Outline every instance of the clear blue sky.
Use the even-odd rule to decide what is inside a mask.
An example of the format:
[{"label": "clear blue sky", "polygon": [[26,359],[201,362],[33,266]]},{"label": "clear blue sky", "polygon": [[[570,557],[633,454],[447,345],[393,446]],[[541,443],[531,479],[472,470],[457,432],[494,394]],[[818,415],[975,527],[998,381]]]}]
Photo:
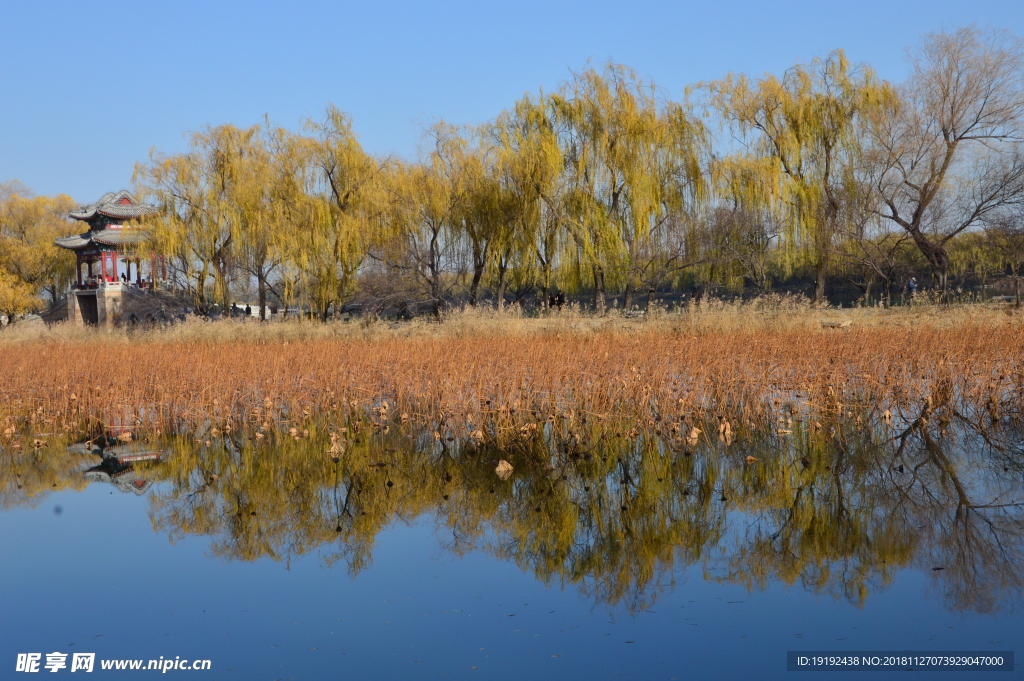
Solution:
[{"label": "clear blue sky", "polygon": [[4,0],[0,26],[0,181],[18,179],[39,194],[66,193],[85,203],[107,191],[129,187],[134,163],[146,159],[151,147],[170,154],[187,149],[187,132],[223,123],[245,126],[260,122],[266,113],[277,124],[296,129],[304,119],[321,117],[329,101],[350,114],[364,147],[374,153],[414,156],[424,127],[440,117],[453,123],[483,123],[527,92],[552,89],[591,60],[599,64],[610,59],[630,66],[676,96],[689,84],[734,72],[779,73],[795,63],[842,47],[853,61],[868,62],[886,79],[901,80],[907,72],[903,53],[926,32],[974,23],[1024,33],[1024,3],[1019,0],[899,0],[728,2],[485,1],[379,2],[250,1],[168,2]]}]

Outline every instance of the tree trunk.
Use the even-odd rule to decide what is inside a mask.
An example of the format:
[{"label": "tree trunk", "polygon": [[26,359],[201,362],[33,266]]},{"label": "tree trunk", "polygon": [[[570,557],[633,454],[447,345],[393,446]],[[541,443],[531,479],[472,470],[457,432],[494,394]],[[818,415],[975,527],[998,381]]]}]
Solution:
[{"label": "tree trunk", "polygon": [[258,278],[258,293],[259,315],[260,322],[266,321],[266,303],[267,293],[265,277],[262,276]]},{"label": "tree trunk", "polygon": [[430,289],[432,312],[436,320],[440,322],[441,316],[441,272],[440,251],[438,244],[440,236],[440,232],[438,227],[434,226],[432,229],[432,235],[430,240],[429,259],[428,265],[430,276]]},{"label": "tree trunk", "polygon": [[933,276],[938,280],[942,300],[946,299],[949,261],[944,245],[932,243],[919,229],[908,230],[915,243],[926,259],[932,269]]},{"label": "tree trunk", "polygon": [[499,266],[499,278],[496,292],[497,300],[497,307],[498,311],[503,311],[505,302],[504,298],[507,281],[507,267],[503,267]]},{"label": "tree trunk", "polygon": [[469,306],[476,307],[478,303],[478,299],[480,284],[484,269],[482,266],[474,266],[474,271],[471,283],[470,291]]},{"label": "tree trunk", "polygon": [[440,321],[441,317],[441,286],[439,273],[435,269],[431,281],[431,299],[432,313],[436,320]]},{"label": "tree trunk", "polygon": [[645,312],[649,312],[651,297],[654,292],[655,294],[655,289],[651,288],[648,288],[646,295],[644,308]]},{"label": "tree trunk", "polygon": [[816,280],[813,298],[815,303],[823,303],[825,298],[826,270],[826,265],[824,259],[820,260],[816,269]]},{"label": "tree trunk", "polygon": [[543,258],[538,249],[537,253],[542,265],[542,283],[540,287],[541,291],[541,309],[546,312],[549,308],[550,277],[551,279],[550,265],[549,261]]},{"label": "tree trunk", "polygon": [[598,265],[594,265],[593,269],[595,289],[595,312],[599,315],[604,315],[606,311],[605,286],[605,278],[603,268]]},{"label": "tree trunk", "polygon": [[207,269],[205,263],[203,268],[197,275],[197,280],[195,298],[196,309],[204,315],[208,312],[208,308],[205,293],[205,281],[207,277]]}]

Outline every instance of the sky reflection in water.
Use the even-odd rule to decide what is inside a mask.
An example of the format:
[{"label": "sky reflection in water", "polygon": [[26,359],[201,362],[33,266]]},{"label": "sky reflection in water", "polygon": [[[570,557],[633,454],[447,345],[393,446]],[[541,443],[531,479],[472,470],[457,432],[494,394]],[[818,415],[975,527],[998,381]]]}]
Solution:
[{"label": "sky reflection in water", "polygon": [[[741,440],[729,450],[711,440],[692,451],[675,451],[653,436],[629,444],[613,438],[591,459],[569,454],[564,468],[548,466],[526,448],[511,456],[517,470],[508,482],[493,475],[493,454],[459,442],[439,456],[430,437],[377,431],[353,438],[337,464],[309,439],[281,438],[265,457],[249,443],[186,438],[160,444],[170,453],[164,463],[136,465],[139,476],[157,483],[140,496],[97,481],[79,491],[83,471],[99,459],[58,448],[4,454],[3,488],[6,510],[0,515],[3,660],[10,672],[17,652],[95,652],[101,658],[209,657],[212,672],[167,672],[172,676],[217,679],[421,678],[425,679],[784,678],[786,650],[1024,650],[1020,609],[1021,519],[1021,482],[1019,433],[989,434],[987,444],[969,426],[940,440],[919,429],[879,447],[878,432],[850,433],[842,445],[798,428],[784,443],[774,436]],[[132,672],[97,672],[98,677],[133,678]]]}]

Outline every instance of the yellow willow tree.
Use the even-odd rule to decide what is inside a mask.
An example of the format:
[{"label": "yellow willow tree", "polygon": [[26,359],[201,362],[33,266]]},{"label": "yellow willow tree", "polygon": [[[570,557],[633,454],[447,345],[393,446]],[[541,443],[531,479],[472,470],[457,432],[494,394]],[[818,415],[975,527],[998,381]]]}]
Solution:
[{"label": "yellow willow tree", "polygon": [[[250,184],[261,180],[253,177],[253,167],[265,162],[260,157],[259,143],[260,125],[243,130],[229,124],[192,134],[190,153],[168,156],[152,152],[149,165],[136,165],[135,178],[144,193],[153,196],[160,206],[162,215],[151,223],[155,248],[170,257],[173,265],[200,310],[206,310],[211,302],[227,307],[230,301],[229,285],[241,256],[239,244],[247,208],[253,210]],[[213,278],[213,299],[206,294],[207,280]]]},{"label": "yellow willow tree", "polygon": [[861,119],[865,114],[892,106],[895,100],[894,91],[867,67],[852,67],[841,50],[792,68],[780,79],[770,75],[753,82],[744,75],[732,75],[710,84],[711,103],[754,155],[769,159],[773,162],[759,167],[770,176],[763,181],[769,185],[780,184],[789,214],[784,235],[785,246],[800,248],[809,259],[815,273],[814,300],[823,300],[832,241],[839,228],[847,193],[855,190],[860,147],[858,132]]},{"label": "yellow willow tree", "polygon": [[291,168],[282,177],[278,202],[286,223],[289,260],[295,271],[292,278],[311,300],[320,318],[326,320],[332,306],[336,309],[353,295],[358,272],[371,246],[380,236],[380,207],[384,192],[383,181],[388,162],[369,156],[361,147],[346,114],[331,105],[323,122],[307,122],[308,136],[295,136],[279,148],[278,159],[281,168]]},{"label": "yellow willow tree", "polygon": [[[515,266],[523,276],[534,253],[533,238],[536,234],[541,199],[536,182],[548,183],[545,179],[528,176],[536,171],[536,159],[511,146],[508,131],[499,123],[464,131],[450,126],[437,126],[433,131],[436,142],[431,164],[447,178],[454,191],[452,236],[461,242],[469,270],[469,305],[477,305],[487,271],[495,271],[494,281],[498,307],[502,308],[511,270]],[[551,139],[556,149],[558,141]],[[557,177],[557,166],[552,169]]]},{"label": "yellow willow tree", "polygon": [[493,262],[492,251],[495,245],[506,241],[505,234],[510,225],[509,196],[502,186],[500,177],[501,149],[491,143],[483,128],[476,130],[463,130],[442,124],[434,127],[435,148],[431,158],[435,170],[443,175],[455,191],[456,202],[452,209],[452,238],[462,241],[469,267],[469,305],[477,306],[486,269]]},{"label": "yellow willow tree", "polygon": [[48,296],[50,305],[56,305],[74,277],[74,259],[69,252],[56,246],[53,240],[69,235],[75,228],[66,218],[67,213],[75,207],[74,201],[66,195],[51,197],[32,197],[28,190],[11,182],[0,186],[0,312],[9,318],[40,307],[42,295]]},{"label": "yellow willow tree", "polygon": [[233,184],[226,199],[235,207],[231,224],[237,240],[238,263],[246,275],[255,279],[257,284],[259,319],[266,320],[268,292],[274,290],[273,279],[285,262],[287,244],[294,237],[288,219],[288,207],[296,195],[300,174],[290,153],[292,134],[284,129],[271,127],[269,120],[252,136],[246,138],[244,145],[239,145]]},{"label": "yellow willow tree", "polygon": [[516,269],[523,275],[532,268],[537,268],[536,284],[541,293],[542,305],[546,306],[552,285],[552,271],[559,254],[562,238],[557,217],[562,160],[558,136],[546,104],[546,98],[542,92],[536,100],[528,96],[521,99],[511,110],[503,112],[485,132],[498,150],[498,167],[500,186],[500,210],[504,214],[505,228],[498,234],[492,253],[496,274],[496,295],[499,308],[503,306],[511,270]]},{"label": "yellow willow tree", "polygon": [[430,130],[435,147],[421,163],[396,163],[391,166],[387,181],[388,191],[387,207],[383,215],[385,240],[370,252],[372,257],[383,266],[393,280],[407,289],[404,293],[425,297],[435,317],[439,318],[445,295],[456,283],[460,258],[461,220],[465,213],[470,184],[458,148],[466,142],[450,125],[440,122]]},{"label": "yellow willow tree", "polygon": [[165,215],[154,224],[154,236],[157,248],[169,255],[188,283],[195,277],[194,294],[199,308],[207,308],[206,281],[212,275],[214,282],[214,302],[227,306],[230,301],[230,283],[241,276],[257,282],[259,317],[265,320],[268,291],[272,289],[272,278],[281,266],[288,234],[285,207],[293,197],[296,169],[288,154],[291,134],[284,130],[272,127],[269,122],[242,130],[231,125],[217,126],[192,136],[192,153],[170,157],[154,156],[149,166],[138,168],[137,177],[164,207]]},{"label": "yellow willow tree", "polygon": [[707,144],[704,127],[682,104],[659,102],[655,85],[642,81],[635,72],[618,64],[608,64],[601,72],[591,69],[579,74],[549,100],[557,124],[564,162],[564,220],[580,256],[580,264],[592,270],[597,312],[605,310],[606,279],[609,273],[624,282],[627,308],[630,303],[651,244],[651,234],[705,195],[701,160]]},{"label": "yellow willow tree", "polygon": [[[718,251],[716,261],[725,263],[729,272],[738,272],[752,282],[760,294],[770,287],[770,269],[787,263],[779,261],[777,243],[785,207],[781,202],[783,195],[781,175],[772,171],[773,159],[760,156],[738,153],[714,161],[711,167],[715,194],[718,200],[707,218],[710,230],[709,245],[713,250]],[[783,269],[785,275],[791,274]]]}]

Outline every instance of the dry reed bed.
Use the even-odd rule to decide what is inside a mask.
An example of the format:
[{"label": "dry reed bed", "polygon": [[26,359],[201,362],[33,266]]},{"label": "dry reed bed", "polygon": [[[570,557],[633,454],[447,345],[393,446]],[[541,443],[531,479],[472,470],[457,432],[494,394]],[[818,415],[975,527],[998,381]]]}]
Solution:
[{"label": "dry reed bed", "polygon": [[740,420],[773,419],[785,414],[880,414],[887,409],[910,420],[943,406],[967,413],[987,409],[994,419],[1020,413],[1024,374],[1024,330],[1019,325],[967,319],[958,322],[910,327],[882,325],[833,332],[804,324],[791,327],[693,331],[682,325],[657,324],[598,329],[565,324],[526,334],[358,334],[274,342],[177,340],[158,335],[143,341],[120,337],[107,342],[40,340],[0,344],[0,417],[16,426],[84,431],[99,423],[179,432],[214,426],[242,428],[271,421],[294,422],[309,416],[335,412],[346,418],[408,418],[460,437],[478,431],[494,441],[545,419],[629,420],[642,425],[663,420],[702,419],[714,414]]}]

